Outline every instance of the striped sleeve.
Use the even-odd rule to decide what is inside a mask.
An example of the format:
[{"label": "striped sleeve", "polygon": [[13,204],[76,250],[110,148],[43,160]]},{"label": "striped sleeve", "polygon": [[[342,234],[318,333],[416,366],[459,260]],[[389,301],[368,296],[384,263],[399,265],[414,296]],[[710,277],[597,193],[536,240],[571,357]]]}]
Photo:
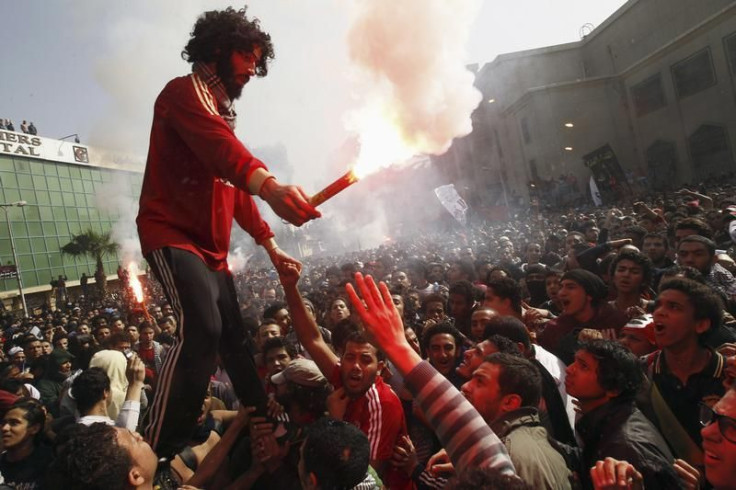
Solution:
[{"label": "striped sleeve", "polygon": [[443,376],[436,371],[427,361],[422,361],[405,378],[407,388],[411,391],[425,416],[441,441],[458,473],[466,469],[477,467],[487,467],[495,469],[504,474],[515,474],[515,470],[504,445],[476,410],[454,386]]}]

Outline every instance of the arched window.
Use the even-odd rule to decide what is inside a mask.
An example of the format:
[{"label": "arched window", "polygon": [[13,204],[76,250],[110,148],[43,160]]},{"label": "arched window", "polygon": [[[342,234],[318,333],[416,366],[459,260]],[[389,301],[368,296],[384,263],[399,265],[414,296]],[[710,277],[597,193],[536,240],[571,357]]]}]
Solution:
[{"label": "arched window", "polygon": [[657,140],[648,147],[646,151],[646,157],[648,172],[648,183],[651,188],[655,190],[662,190],[671,188],[676,184],[677,170],[677,155],[674,143],[661,140]]}]

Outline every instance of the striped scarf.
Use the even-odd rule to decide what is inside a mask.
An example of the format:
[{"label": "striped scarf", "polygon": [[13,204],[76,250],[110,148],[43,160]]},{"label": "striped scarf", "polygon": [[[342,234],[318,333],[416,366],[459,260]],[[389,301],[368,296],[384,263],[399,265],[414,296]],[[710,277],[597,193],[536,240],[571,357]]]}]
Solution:
[{"label": "striped scarf", "polygon": [[218,75],[202,62],[195,62],[192,66],[192,71],[203,80],[218,101],[218,109],[220,114],[233,131],[235,128],[237,115],[233,107],[233,103],[228,95],[224,85]]}]

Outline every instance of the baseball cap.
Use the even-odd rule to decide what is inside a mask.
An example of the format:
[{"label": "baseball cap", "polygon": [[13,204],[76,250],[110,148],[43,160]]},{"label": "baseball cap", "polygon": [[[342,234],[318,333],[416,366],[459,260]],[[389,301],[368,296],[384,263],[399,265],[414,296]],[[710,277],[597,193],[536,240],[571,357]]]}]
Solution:
[{"label": "baseball cap", "polygon": [[622,329],[637,331],[644,334],[649,343],[656,344],[655,338],[653,317],[650,313],[645,315],[631,319]]},{"label": "baseball cap", "polygon": [[298,358],[293,360],[280,372],[271,377],[271,382],[276,385],[280,385],[288,381],[304,386],[311,387],[323,387],[328,383],[326,378],[322,374],[314,361],[302,358]]}]

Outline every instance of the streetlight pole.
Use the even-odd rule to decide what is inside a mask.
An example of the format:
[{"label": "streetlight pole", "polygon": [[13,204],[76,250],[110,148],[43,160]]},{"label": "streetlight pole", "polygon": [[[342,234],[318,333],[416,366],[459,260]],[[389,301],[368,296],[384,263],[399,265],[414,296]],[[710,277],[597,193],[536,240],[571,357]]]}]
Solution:
[{"label": "streetlight pole", "polygon": [[8,208],[13,207],[22,207],[26,205],[27,201],[17,201],[12,203],[0,203],[0,208],[2,208],[5,213],[11,244],[11,248],[16,269],[16,275],[24,314],[25,318],[29,316],[23,290],[20,266],[17,256],[11,224],[9,216],[9,212]]}]

